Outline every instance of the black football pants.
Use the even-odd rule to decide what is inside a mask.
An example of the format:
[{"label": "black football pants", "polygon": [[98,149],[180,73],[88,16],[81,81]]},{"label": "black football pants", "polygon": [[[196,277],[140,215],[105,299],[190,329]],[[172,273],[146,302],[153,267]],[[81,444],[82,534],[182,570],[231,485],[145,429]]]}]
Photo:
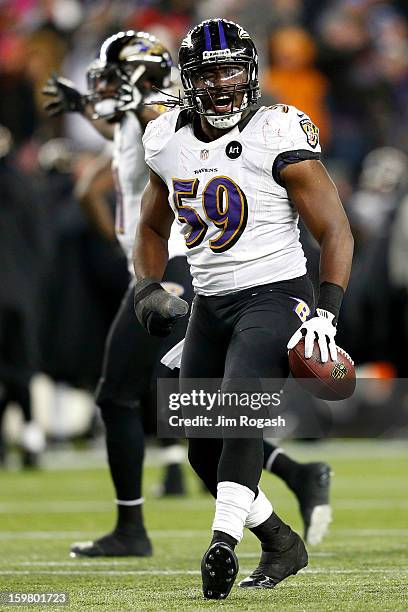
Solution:
[{"label": "black football pants", "polygon": [[[133,282],[124,297],[117,315],[111,327],[106,343],[102,373],[96,393],[96,402],[100,408],[105,426],[109,466],[116,493],[117,500],[133,500],[141,497],[142,479],[142,467],[144,455],[144,445],[143,408],[149,404],[152,387],[151,382],[157,365],[164,354],[184,337],[188,320],[187,316],[177,322],[169,336],[165,338],[151,337],[137,320],[133,305]],[[176,291],[182,298],[191,303],[193,294],[188,264],[185,257],[174,257],[168,263],[163,281],[169,283],[168,289]],[[177,375],[169,370],[167,375],[172,376]]]},{"label": "black football pants", "polygon": [[[183,379],[216,378],[223,379],[222,391],[227,392],[235,389],[236,381],[244,379],[248,381],[264,378],[286,379],[289,372],[287,353],[287,342],[302,322],[297,313],[300,301],[304,301],[313,313],[314,307],[314,298],[312,285],[307,275],[294,279],[251,288],[223,296],[205,297],[199,295],[195,297],[182,358],[180,380],[183,391]],[[232,439],[226,437],[210,439],[194,438],[189,439],[189,459],[193,468],[209,489],[216,496],[217,482],[228,481],[236,482],[256,492],[263,464],[263,441],[261,437]]]}]

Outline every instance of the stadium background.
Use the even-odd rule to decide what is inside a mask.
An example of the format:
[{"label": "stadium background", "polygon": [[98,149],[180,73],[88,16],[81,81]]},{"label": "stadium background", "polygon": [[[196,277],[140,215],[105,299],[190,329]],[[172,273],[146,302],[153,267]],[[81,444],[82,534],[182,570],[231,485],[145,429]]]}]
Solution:
[{"label": "stadium background", "polygon": [[[291,443],[290,450],[301,459],[322,458],[334,465],[333,500],[335,520],[331,535],[311,557],[310,569],[296,581],[286,583],[266,600],[279,609],[335,609],[338,597],[347,609],[406,609],[407,595],[406,546],[408,542],[406,479],[408,465],[406,443],[407,402],[403,384],[395,406],[395,378],[407,378],[408,297],[408,4],[370,0],[319,1],[309,0],[139,1],[18,0],[0,2],[0,407],[3,416],[0,449],[0,549],[7,552],[0,562],[0,588],[69,590],[75,609],[197,609],[200,604],[196,568],[212,506],[187,469],[189,498],[154,501],[152,489],[158,478],[159,453],[151,445],[146,468],[147,524],[152,531],[156,557],[126,562],[100,561],[93,565],[67,560],[68,545],[75,538],[100,534],[111,523],[112,493],[105,465],[101,426],[93,407],[92,392],[98,377],[105,335],[127,283],[126,264],[118,246],[101,238],[81,211],[75,197],[75,185],[106,143],[76,114],[50,121],[43,112],[41,89],[52,70],[72,79],[84,91],[86,69],[105,37],[121,29],[146,30],[158,35],[176,59],[179,42],[190,26],[205,18],[219,16],[239,22],[254,36],[260,55],[261,79],[264,103],[285,102],[305,110],[320,127],[325,161],[348,212],[355,239],[354,267],[339,326],[338,344],[351,353],[363,377],[374,378],[370,392],[346,412],[336,410],[338,431],[361,436],[374,413],[389,414],[390,406],[398,416],[385,422],[381,439]],[[35,428],[14,402],[5,409],[5,380],[30,378]],[[265,487],[285,515],[299,527],[298,515],[286,490],[270,477]],[[258,593],[253,598],[241,593],[231,608],[261,609],[266,598]],[[305,232],[303,238],[314,277],[317,269],[317,248]],[[253,565],[254,543],[250,538],[244,545],[243,567]],[[41,430],[47,434],[47,449],[40,455],[27,448],[41,448]],[[20,467],[38,464],[42,469],[19,472]],[[20,362],[18,346],[26,342],[24,357]]]}]

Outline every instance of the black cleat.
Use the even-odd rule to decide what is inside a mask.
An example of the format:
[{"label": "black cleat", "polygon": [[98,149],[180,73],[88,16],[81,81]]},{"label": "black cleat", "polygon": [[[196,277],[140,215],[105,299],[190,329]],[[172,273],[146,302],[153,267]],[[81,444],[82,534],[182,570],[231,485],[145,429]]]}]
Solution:
[{"label": "black cleat", "polygon": [[329,501],[331,469],[329,465],[325,463],[318,462],[314,463],[310,463],[300,466],[298,475],[292,489],[298,499],[300,511],[304,525],[304,538],[307,544],[311,545],[315,545],[319,544],[327,533],[332,519],[331,507]]},{"label": "black cleat", "polygon": [[114,531],[104,536],[97,540],[89,542],[84,542],[76,543],[71,546],[70,553],[70,557],[122,557],[126,556],[147,557],[152,556],[152,546],[148,537],[143,530],[138,537],[119,534]]},{"label": "black cleat", "polygon": [[277,540],[277,546],[275,551],[268,552],[264,551],[262,553],[260,563],[250,576],[241,581],[238,586],[245,588],[273,588],[280,582],[289,576],[294,575],[301,569],[307,566],[308,560],[307,552],[303,542],[299,535],[292,531],[286,536],[280,536]]},{"label": "black cleat", "polygon": [[228,595],[233,585],[239,569],[238,560],[233,549],[229,544],[222,542],[216,542],[209,547],[202,560],[201,564],[202,584],[203,594],[206,599],[225,599]]}]

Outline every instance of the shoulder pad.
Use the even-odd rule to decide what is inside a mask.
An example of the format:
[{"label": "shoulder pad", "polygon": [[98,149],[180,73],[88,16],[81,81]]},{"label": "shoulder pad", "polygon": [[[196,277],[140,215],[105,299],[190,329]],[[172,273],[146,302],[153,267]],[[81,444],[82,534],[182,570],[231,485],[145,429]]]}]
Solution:
[{"label": "shoulder pad", "polygon": [[274,149],[285,150],[308,149],[314,150],[320,153],[319,134],[319,129],[305,113],[293,106],[280,104],[262,108],[263,112],[264,124],[263,129],[266,145]]},{"label": "shoulder pad", "polygon": [[180,109],[174,109],[163,113],[147,124],[143,137],[143,144],[146,150],[146,155],[149,151],[156,153],[165,146],[175,133],[177,121],[181,112]]}]

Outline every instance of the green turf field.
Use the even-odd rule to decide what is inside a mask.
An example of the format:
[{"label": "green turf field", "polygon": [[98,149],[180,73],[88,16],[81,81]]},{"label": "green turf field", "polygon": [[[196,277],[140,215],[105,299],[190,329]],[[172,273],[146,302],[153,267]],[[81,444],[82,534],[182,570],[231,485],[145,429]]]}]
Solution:
[{"label": "green turf field", "polygon": [[[322,444],[291,445],[290,452],[304,460],[322,459],[330,462],[334,470],[333,491],[334,522],[329,536],[323,544],[311,550],[309,567],[295,577],[289,578],[272,591],[250,591],[234,588],[226,601],[204,601],[201,596],[199,568],[201,557],[208,543],[213,504],[211,499],[201,493],[188,468],[190,497],[181,499],[153,500],[149,494],[150,487],[160,476],[157,468],[147,467],[145,482],[146,499],[145,514],[154,545],[154,556],[148,559],[86,560],[68,558],[68,547],[72,541],[90,539],[107,531],[113,523],[112,488],[104,469],[57,469],[34,473],[0,472],[0,591],[69,591],[71,610],[118,611],[122,610],[173,611],[218,609],[227,610],[339,610],[408,610],[408,450],[403,443],[335,442]],[[263,487],[273,501],[277,512],[296,528],[301,528],[294,497],[275,477],[266,474],[263,478]],[[237,550],[243,577],[258,563],[258,545],[252,534],[247,533]],[[24,610],[65,610],[66,606],[32,606],[0,608]]]}]

